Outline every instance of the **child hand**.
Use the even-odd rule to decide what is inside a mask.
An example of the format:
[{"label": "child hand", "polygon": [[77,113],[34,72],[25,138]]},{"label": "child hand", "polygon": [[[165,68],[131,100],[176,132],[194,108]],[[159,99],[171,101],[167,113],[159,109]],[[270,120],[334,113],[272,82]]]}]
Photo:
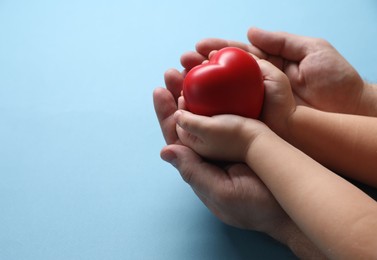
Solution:
[{"label": "child hand", "polygon": [[174,115],[177,125],[177,133],[183,144],[191,148],[202,156],[213,159],[231,161],[244,161],[249,146],[258,135],[266,131],[271,131],[262,122],[234,115],[219,115],[211,117],[196,115],[184,110],[178,110]]},{"label": "child hand", "polygon": [[[258,121],[234,115],[219,115],[211,117],[199,116],[183,110],[180,110],[175,113],[175,119],[177,123],[177,133],[183,144],[188,146],[203,156],[208,157],[212,159],[234,161],[244,161],[248,148],[259,134],[271,132],[264,124]],[[289,81],[286,75],[269,62],[264,60],[257,60],[261,70],[265,86],[265,99],[261,118],[269,127],[283,137],[289,136],[289,120],[296,107]],[[180,108],[184,110],[184,102],[182,97],[178,102]]]},{"label": "child hand", "polygon": [[271,63],[265,60],[259,59],[261,60],[257,60],[259,66],[261,70],[264,81],[265,89],[265,96],[261,119],[266,125],[283,138],[287,138],[289,134],[289,121],[296,108],[296,104],[288,77],[280,70]]}]

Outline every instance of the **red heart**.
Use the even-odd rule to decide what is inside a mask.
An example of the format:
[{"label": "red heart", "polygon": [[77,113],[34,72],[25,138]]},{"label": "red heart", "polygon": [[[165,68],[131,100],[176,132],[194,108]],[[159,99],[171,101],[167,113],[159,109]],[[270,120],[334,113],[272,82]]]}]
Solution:
[{"label": "red heart", "polygon": [[183,85],[183,94],[186,106],[188,110],[196,114],[210,116],[221,114],[234,114],[251,118],[258,118],[261,112],[264,96],[264,88],[262,75],[259,67],[253,56],[238,48],[228,47],[218,51],[206,64],[199,65],[190,70],[186,76]]}]

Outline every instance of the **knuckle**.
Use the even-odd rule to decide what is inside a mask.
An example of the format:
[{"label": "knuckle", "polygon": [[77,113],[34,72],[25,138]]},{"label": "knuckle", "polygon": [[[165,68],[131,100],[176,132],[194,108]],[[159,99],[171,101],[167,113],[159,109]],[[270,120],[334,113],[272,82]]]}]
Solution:
[{"label": "knuckle", "polygon": [[315,41],[315,45],[319,47],[332,47],[332,45],[326,40],[322,38],[316,38]]}]

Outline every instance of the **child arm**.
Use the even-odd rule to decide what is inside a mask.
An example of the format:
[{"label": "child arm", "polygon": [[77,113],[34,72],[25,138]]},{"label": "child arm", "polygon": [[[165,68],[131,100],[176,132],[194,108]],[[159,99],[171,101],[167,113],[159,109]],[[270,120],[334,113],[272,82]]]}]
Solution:
[{"label": "child arm", "polygon": [[377,187],[377,175],[376,171],[377,167],[377,118],[353,115],[332,113],[317,110],[302,106],[297,106],[296,110],[293,114],[290,120],[288,141],[301,150],[316,160],[338,173],[376,187]]},{"label": "child arm", "polygon": [[174,115],[178,125],[177,131],[183,143],[202,155],[212,159],[226,159],[246,162],[255,172],[271,192],[279,203],[290,217],[304,233],[327,257],[340,259],[377,258],[377,242],[374,238],[377,231],[377,203],[356,187],[317,162],[279,137],[265,125],[258,121],[229,115],[216,116],[212,118],[194,115],[186,111],[179,111]]},{"label": "child arm", "polygon": [[375,250],[377,243],[374,238],[377,231],[377,204],[359,189],[321,165],[271,132],[257,136],[247,151],[246,161],[254,170],[270,190],[281,205],[306,235],[330,258],[353,259],[363,257],[377,258]]}]

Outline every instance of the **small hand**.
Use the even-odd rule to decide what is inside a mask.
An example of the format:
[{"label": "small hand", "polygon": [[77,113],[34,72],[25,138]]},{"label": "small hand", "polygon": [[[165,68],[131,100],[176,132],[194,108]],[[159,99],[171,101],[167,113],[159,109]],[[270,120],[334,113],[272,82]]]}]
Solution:
[{"label": "small hand", "polygon": [[[269,126],[274,131],[284,138],[289,136],[288,129],[289,120],[296,108],[296,104],[288,78],[285,74],[271,63],[265,60],[259,58],[253,55],[257,62],[261,70],[264,86],[265,84],[265,94],[263,107],[261,116],[261,120]],[[185,109],[182,96],[179,103],[181,107],[177,108]],[[209,57],[215,53],[215,50],[210,52]],[[181,140],[184,135],[181,135],[180,138]]]},{"label": "small hand", "polygon": [[233,162],[244,162],[247,151],[250,144],[259,133],[263,131],[263,129],[258,129],[248,128],[248,124],[255,124],[259,125],[263,128],[264,124],[256,120],[248,119],[243,117],[232,115],[221,115],[210,117],[196,115],[184,110],[180,110],[175,113],[174,117],[177,123],[177,132],[179,137],[183,144],[189,147],[202,156],[211,159],[228,161]]}]

